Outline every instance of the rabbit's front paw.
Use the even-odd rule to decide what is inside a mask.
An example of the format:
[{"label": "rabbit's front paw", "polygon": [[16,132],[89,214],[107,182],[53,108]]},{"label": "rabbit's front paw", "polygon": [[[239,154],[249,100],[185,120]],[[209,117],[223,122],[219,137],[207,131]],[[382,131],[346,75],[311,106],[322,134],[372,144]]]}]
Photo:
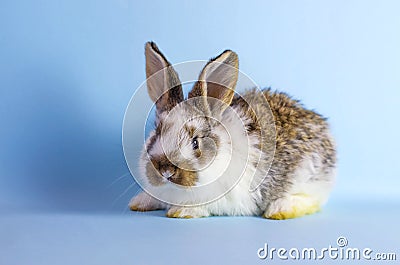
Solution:
[{"label": "rabbit's front paw", "polygon": [[172,218],[195,218],[206,217],[210,215],[208,211],[205,209],[201,207],[180,207],[172,206],[167,212],[166,216]]},{"label": "rabbit's front paw", "polygon": [[138,196],[133,197],[129,203],[129,206],[130,210],[135,211],[151,211],[156,210],[165,209],[163,203],[152,197],[146,193],[142,192],[137,195]]}]

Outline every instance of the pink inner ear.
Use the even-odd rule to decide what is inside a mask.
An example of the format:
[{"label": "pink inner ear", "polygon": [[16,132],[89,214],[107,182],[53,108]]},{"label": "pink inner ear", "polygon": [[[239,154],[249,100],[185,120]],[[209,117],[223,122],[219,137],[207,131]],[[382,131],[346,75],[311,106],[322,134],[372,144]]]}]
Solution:
[{"label": "pink inner ear", "polygon": [[155,101],[158,111],[170,110],[180,102],[183,101],[183,94],[181,84],[178,75],[162,53],[159,50],[157,46],[154,43],[150,42],[146,44],[145,52],[146,58],[146,68],[147,84],[148,94],[154,103]]},{"label": "pink inner ear", "polygon": [[230,101],[232,98],[234,94],[234,90],[231,89],[226,87],[223,85],[210,82],[207,82],[207,96],[219,99],[224,102],[227,103],[226,101]]}]

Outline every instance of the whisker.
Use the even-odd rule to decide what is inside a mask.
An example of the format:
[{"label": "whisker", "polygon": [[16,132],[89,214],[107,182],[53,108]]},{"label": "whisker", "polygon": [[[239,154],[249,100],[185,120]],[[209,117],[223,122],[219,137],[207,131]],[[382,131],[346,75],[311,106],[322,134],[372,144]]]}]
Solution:
[{"label": "whisker", "polygon": [[132,188],[136,185],[138,184],[135,182],[134,182],[128,186],[113,202],[112,205],[116,205],[114,204],[120,199]]},{"label": "whisker", "polygon": [[[127,214],[128,210],[129,212],[129,207],[127,207],[125,206],[122,211],[121,215],[123,215]],[[132,198],[137,196],[141,191],[139,188],[132,197]],[[129,186],[128,189],[130,188]]]},{"label": "whisker", "polygon": [[112,181],[113,182],[106,187],[109,188],[110,188],[119,181],[124,178],[129,176],[130,174],[130,172],[126,172],[128,173],[125,173],[119,177]]}]

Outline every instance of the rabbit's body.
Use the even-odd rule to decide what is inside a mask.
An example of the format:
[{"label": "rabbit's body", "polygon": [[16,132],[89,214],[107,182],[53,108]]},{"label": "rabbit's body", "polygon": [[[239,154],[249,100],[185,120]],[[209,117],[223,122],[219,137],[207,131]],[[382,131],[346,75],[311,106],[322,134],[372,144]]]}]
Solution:
[{"label": "rabbit's body", "polygon": [[[336,154],[333,140],[330,134],[326,119],[313,111],[307,110],[296,100],[292,99],[284,93],[273,92],[269,89],[263,91],[263,95],[266,99],[272,112],[276,131],[275,153],[266,177],[255,193],[259,196],[257,204],[266,217],[277,219],[284,219],[299,216],[317,211],[326,201],[334,184],[335,172]],[[259,92],[255,89],[243,94],[247,102],[261,98]],[[242,97],[235,97],[232,104],[246,113],[250,113],[246,108],[246,104],[241,104]],[[259,115],[258,123],[271,123],[268,111],[258,111],[265,115]],[[254,129],[254,125],[246,127],[254,130],[256,135],[260,134]],[[264,145],[268,150],[270,142],[264,141]],[[251,124],[254,119],[248,119]]]},{"label": "rabbit's body", "polygon": [[[183,95],[175,81],[168,87],[175,87],[174,91],[167,93],[160,97],[152,97],[157,104],[157,127],[150,135],[146,143],[141,156],[142,182],[144,186],[153,187],[168,201],[180,201],[171,190],[172,185],[179,184],[189,188],[215,182],[209,197],[203,194],[197,198],[195,193],[190,199],[183,199],[180,206],[164,203],[143,192],[130,201],[131,210],[144,210],[167,209],[167,217],[203,217],[213,215],[262,215],[267,218],[276,219],[292,218],[315,212],[326,202],[334,181],[335,161],[335,150],[326,119],[314,112],[306,109],[297,101],[292,99],[285,94],[266,90],[260,91],[256,89],[250,90],[240,95],[236,95],[218,85],[213,86],[207,78],[218,77],[218,66],[213,66],[213,62],[228,64],[237,68],[237,57],[229,51],[208,62],[189,96],[188,103],[183,105]],[[153,64],[157,58],[166,64],[161,68],[170,66],[154,44],[148,44],[146,54]],[[236,83],[235,73],[232,67],[222,72],[234,83],[223,83],[227,87],[234,87]],[[218,177],[222,173],[228,176],[243,172],[233,187],[230,182]],[[231,106],[233,112],[213,103],[209,95]],[[202,116],[206,113],[221,120],[220,123]],[[254,179],[259,179],[261,184],[253,188]],[[148,81],[150,95],[152,95],[152,83]],[[201,101],[189,101],[200,96]],[[210,201],[206,203],[198,203],[205,199]],[[206,139],[212,139],[212,146]],[[217,199],[214,194],[221,194]]]}]

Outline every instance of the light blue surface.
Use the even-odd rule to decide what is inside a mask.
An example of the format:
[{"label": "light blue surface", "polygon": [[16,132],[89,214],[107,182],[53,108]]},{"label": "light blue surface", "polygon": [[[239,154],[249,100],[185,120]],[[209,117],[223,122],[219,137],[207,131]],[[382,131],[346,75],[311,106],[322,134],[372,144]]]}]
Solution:
[{"label": "light blue surface", "polygon": [[[277,258],[260,260],[256,252],[267,243],[270,248],[314,248],[318,251],[329,246],[338,247],[336,241],[339,236],[346,237],[348,244],[345,248],[372,249],[371,258],[377,253],[397,253],[397,261],[385,261],[384,264],[398,264],[399,257],[398,248],[400,244],[398,229],[399,214],[398,210],[399,204],[385,204],[374,202],[362,207],[356,203],[330,206],[320,213],[298,219],[282,221],[274,221],[256,217],[216,217],[196,219],[173,219],[165,218],[163,212],[119,214],[115,215],[59,214],[9,215],[1,219],[0,264],[14,265],[27,264],[33,265],[52,264],[172,264],[321,264],[319,260],[281,260]],[[375,264],[370,260],[347,260],[331,259],[327,256],[323,260],[324,264]]]},{"label": "light blue surface", "polygon": [[[284,245],[330,244],[341,234],[349,237],[349,242],[368,245],[387,251],[398,249],[399,194],[398,151],[400,80],[400,3],[396,1],[243,1],[200,1],[196,3],[168,1],[29,1],[2,0],[0,7],[0,264],[154,264],[172,260],[184,264],[194,256],[197,262],[227,261],[238,264],[257,262],[254,251],[266,241]],[[338,146],[339,158],[337,186],[325,211],[315,216],[284,222],[273,222],[255,218],[216,218],[185,221],[160,218],[161,214],[132,214],[126,211],[127,200],[138,191],[125,164],[121,144],[121,132],[124,110],[136,88],[144,81],[144,42],[154,39],[172,63],[209,58],[228,48],[239,53],[240,69],[261,86],[268,86],[285,91],[302,100],[305,105],[329,117]],[[209,235],[210,241],[201,237]]]}]

